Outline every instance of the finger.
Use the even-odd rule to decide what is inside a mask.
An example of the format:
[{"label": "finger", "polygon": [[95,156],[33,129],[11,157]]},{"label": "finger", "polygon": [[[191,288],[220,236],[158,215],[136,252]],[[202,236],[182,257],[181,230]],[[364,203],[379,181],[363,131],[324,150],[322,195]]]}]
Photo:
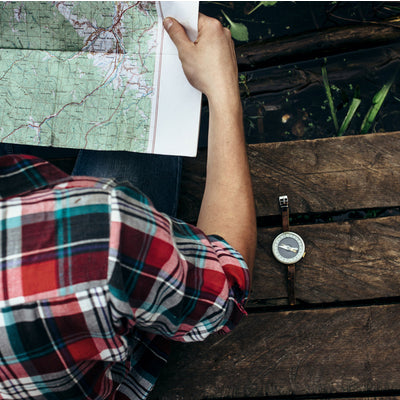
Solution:
[{"label": "finger", "polygon": [[208,17],[205,15],[201,13],[199,13],[198,18],[198,30],[201,31],[201,30],[209,17]]},{"label": "finger", "polygon": [[174,43],[179,52],[183,47],[193,44],[188,37],[184,28],[178,21],[171,17],[164,18],[163,24],[171,39]]}]

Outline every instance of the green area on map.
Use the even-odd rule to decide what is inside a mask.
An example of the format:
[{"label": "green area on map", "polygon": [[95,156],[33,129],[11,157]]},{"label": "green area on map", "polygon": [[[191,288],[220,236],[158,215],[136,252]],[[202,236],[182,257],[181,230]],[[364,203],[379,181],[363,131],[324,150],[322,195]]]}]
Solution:
[{"label": "green area on map", "polygon": [[2,142],[61,147],[114,150],[145,151],[148,145],[153,95],[153,80],[156,58],[156,45],[158,18],[154,2],[56,2],[8,2],[0,4],[0,138]]}]

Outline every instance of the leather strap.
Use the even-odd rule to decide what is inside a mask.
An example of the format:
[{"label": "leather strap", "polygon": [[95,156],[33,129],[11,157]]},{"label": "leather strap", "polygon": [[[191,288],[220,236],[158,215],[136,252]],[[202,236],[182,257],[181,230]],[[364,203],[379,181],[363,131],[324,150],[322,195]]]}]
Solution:
[{"label": "leather strap", "polygon": [[288,197],[286,196],[279,196],[279,204],[281,209],[282,219],[282,226],[283,232],[285,232],[289,231],[289,216]]},{"label": "leather strap", "polygon": [[287,285],[288,287],[288,291],[289,305],[293,306],[294,305],[296,304],[295,291],[295,264],[290,264],[292,265],[288,265],[288,275],[287,279],[288,279]]},{"label": "leather strap", "polygon": [[282,228],[283,232],[285,232],[289,231],[289,210],[287,206],[286,208],[282,208]]},{"label": "leather strap", "polygon": [[[289,304],[294,305],[296,304],[295,293],[295,264],[290,264],[292,265],[288,265],[287,276],[287,285]],[[283,232],[289,231],[289,217],[288,196],[279,196],[279,204],[281,209],[282,219],[282,228]]]}]

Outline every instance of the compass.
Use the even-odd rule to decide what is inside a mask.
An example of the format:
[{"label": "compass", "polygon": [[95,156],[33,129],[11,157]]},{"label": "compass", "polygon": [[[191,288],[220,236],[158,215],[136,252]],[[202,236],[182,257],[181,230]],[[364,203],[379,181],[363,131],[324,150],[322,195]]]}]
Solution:
[{"label": "compass", "polygon": [[295,282],[296,262],[300,261],[305,256],[305,245],[303,239],[296,233],[290,231],[289,226],[289,209],[288,196],[284,195],[278,198],[282,216],[282,228],[283,232],[278,235],[274,240],[272,246],[272,252],[276,259],[281,263],[287,266],[287,284],[289,305],[296,305],[295,287]]},{"label": "compass", "polygon": [[278,235],[273,242],[272,246],[272,250],[273,254],[278,261],[282,263],[287,265],[294,264],[299,261],[304,257],[305,253],[305,247],[303,239],[297,234],[293,232],[287,231],[288,232],[283,232]]}]

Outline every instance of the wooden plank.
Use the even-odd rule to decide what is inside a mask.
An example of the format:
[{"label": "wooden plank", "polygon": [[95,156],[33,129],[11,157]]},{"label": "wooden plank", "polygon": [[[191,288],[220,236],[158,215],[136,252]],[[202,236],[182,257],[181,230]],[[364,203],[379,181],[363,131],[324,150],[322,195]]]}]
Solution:
[{"label": "wooden plank", "polygon": [[[374,398],[371,394],[370,396],[372,397],[350,397],[342,396],[338,398],[336,397],[328,397],[330,398],[324,397],[323,399],[325,400],[400,400],[400,397],[395,395],[390,395],[386,396],[384,393],[381,395],[377,394]],[[317,398],[313,397],[313,400],[323,400],[321,399],[323,398]],[[303,399],[301,400],[307,400],[305,399],[301,398]]]},{"label": "wooden plank", "polygon": [[[330,212],[356,209],[400,206],[400,132],[359,135],[322,139],[248,145],[248,151],[258,216],[279,215],[278,196],[284,194],[289,196],[291,213]],[[184,220],[195,221],[198,214],[205,181],[205,154],[201,154],[195,159],[185,160],[179,215]]]},{"label": "wooden plank", "polygon": [[315,58],[320,58],[348,52],[397,42],[399,38],[398,31],[400,18],[397,17],[380,23],[366,23],[359,25],[332,28],[319,31],[309,32],[299,35],[273,40],[269,39],[238,46],[236,50],[238,65],[240,71],[258,68],[262,68],[273,65],[292,63]]},{"label": "wooden plank", "polygon": [[198,399],[242,397],[313,395],[323,394],[372,392],[400,390],[400,365],[398,361],[400,350],[400,305],[377,306],[252,314],[241,323],[229,336],[216,335],[205,342],[178,346],[173,354],[156,387],[151,399],[194,400]]},{"label": "wooden plank", "polygon": [[279,213],[277,198],[278,194],[288,194],[292,213],[326,212],[379,207],[391,207],[400,205],[400,187],[398,183],[400,175],[400,132],[391,133],[341,137],[293,142],[251,145],[249,154],[254,186],[257,192],[256,203],[259,215],[273,215]]},{"label": "wooden plank", "polygon": [[[389,217],[363,220],[356,220],[345,222],[296,226],[291,229],[301,235],[305,242],[306,248],[306,256],[297,264],[296,273],[296,295],[299,303],[317,303],[371,299],[400,296],[400,251],[398,250],[400,241],[400,216]],[[277,228],[258,228],[258,245],[252,290],[248,306],[259,304],[262,299],[262,304],[287,304],[286,267],[276,261],[272,254],[271,247],[273,240],[281,230]]]},{"label": "wooden plank", "polygon": [[[253,70],[245,72],[241,74],[240,87],[242,97],[253,97],[263,94],[271,94],[271,100],[276,93],[289,91],[299,93],[305,88],[312,85],[320,85],[323,93],[324,92],[321,69],[323,64],[321,60],[311,57],[308,61],[295,64],[291,63],[280,66]],[[355,79],[359,76],[364,78],[368,76],[366,71],[370,71],[369,80],[372,71],[377,72],[384,66],[390,63],[396,63],[400,58],[400,43],[398,42],[390,45],[348,53],[346,55],[328,58],[326,63],[328,72],[329,82],[337,84],[346,83]],[[368,83],[372,85],[372,90],[376,90],[376,85],[380,83],[378,79],[375,83],[375,85],[371,82],[364,82],[362,95],[364,99],[368,92]],[[264,104],[271,106],[268,102]]]}]

